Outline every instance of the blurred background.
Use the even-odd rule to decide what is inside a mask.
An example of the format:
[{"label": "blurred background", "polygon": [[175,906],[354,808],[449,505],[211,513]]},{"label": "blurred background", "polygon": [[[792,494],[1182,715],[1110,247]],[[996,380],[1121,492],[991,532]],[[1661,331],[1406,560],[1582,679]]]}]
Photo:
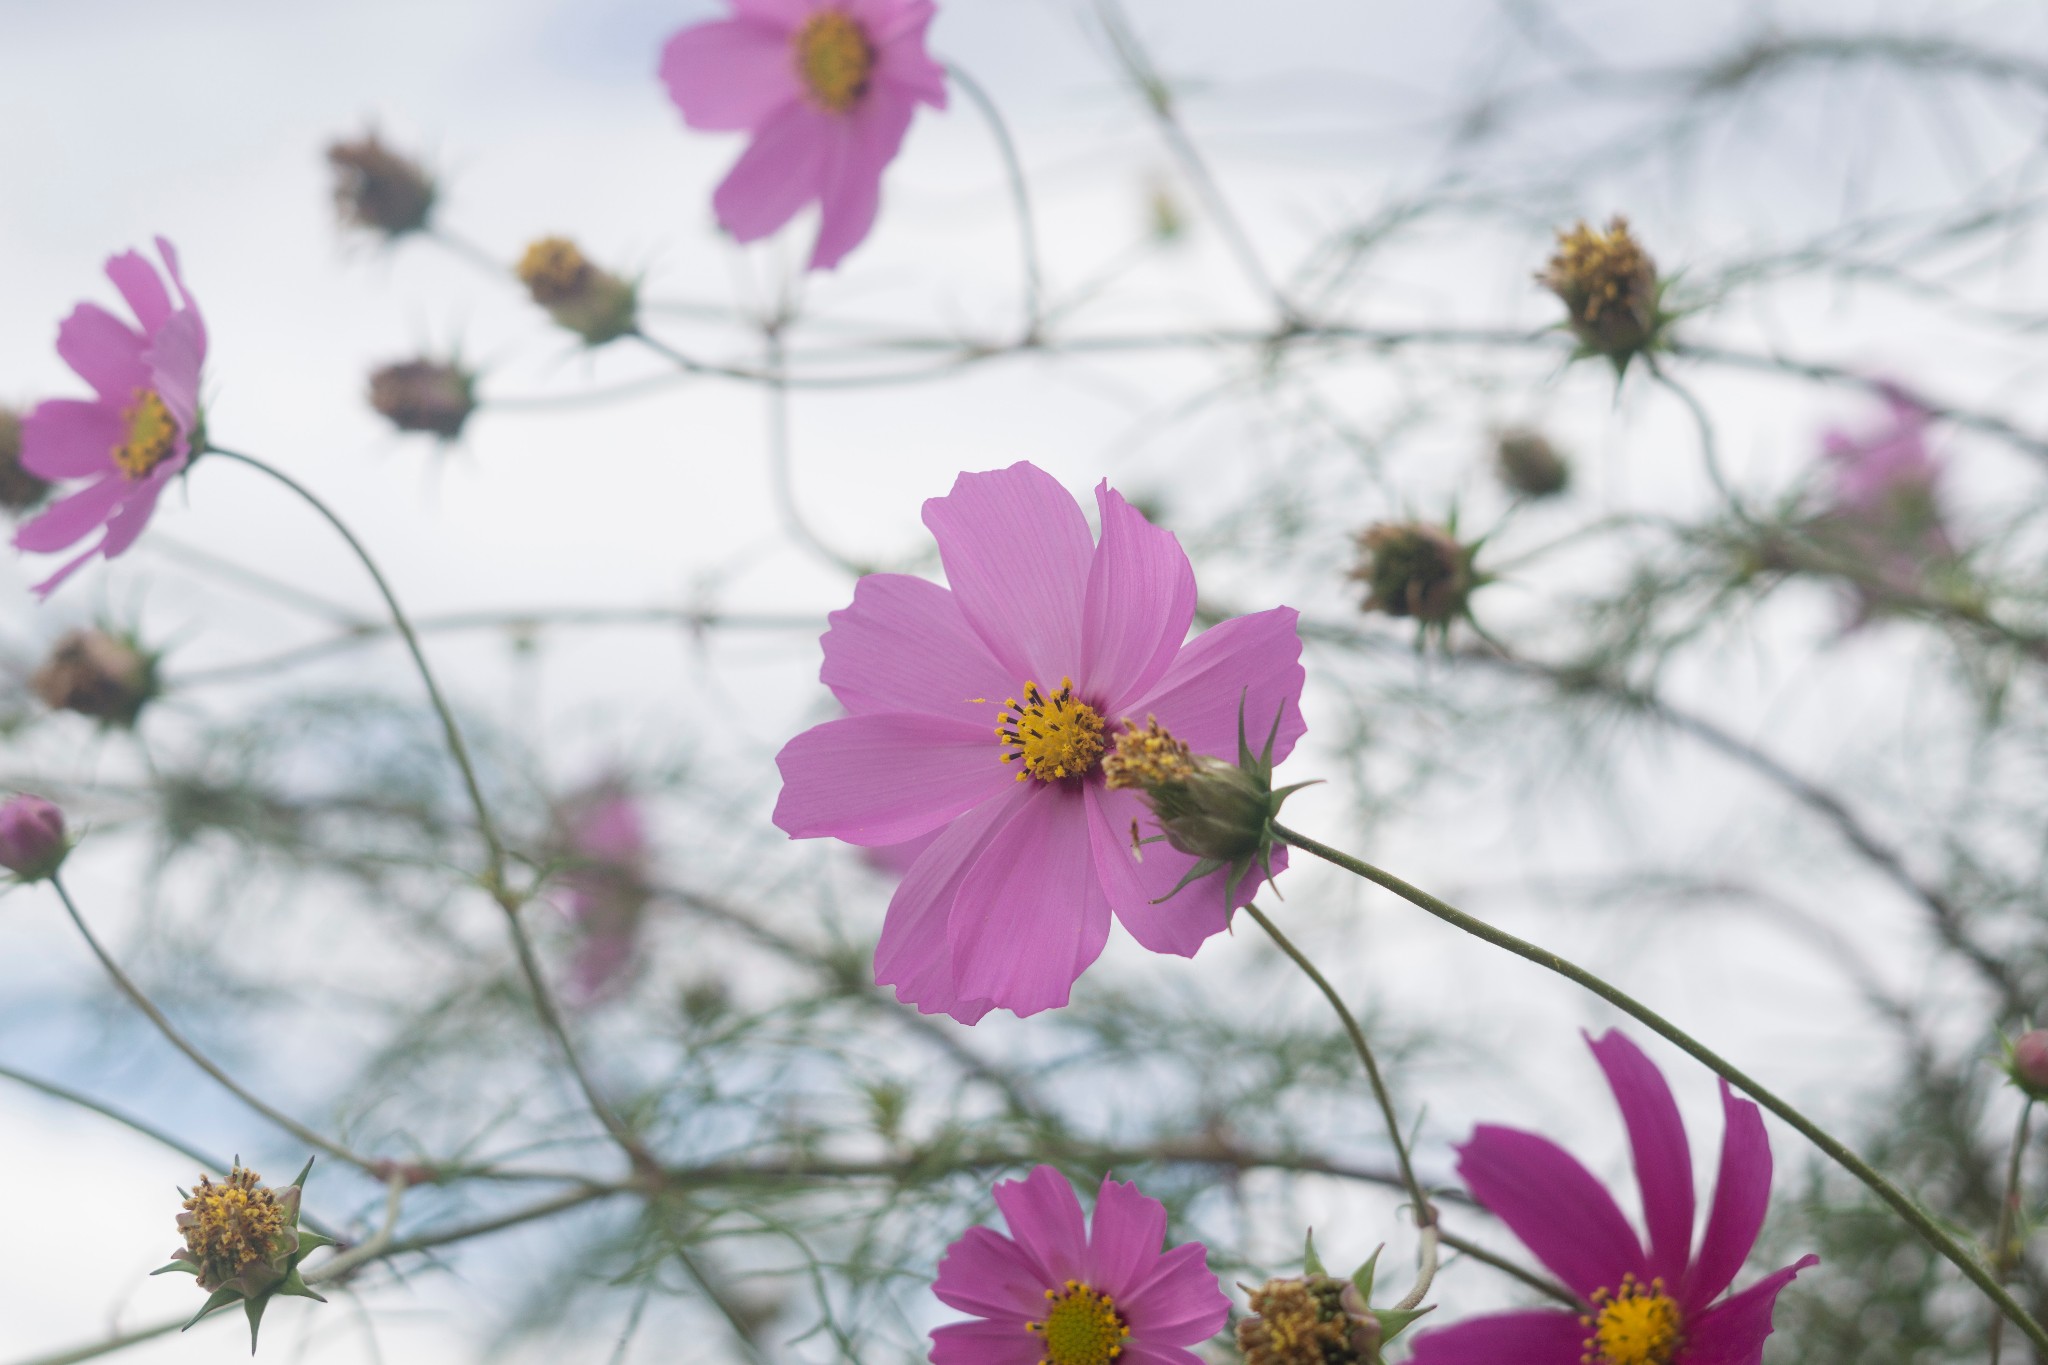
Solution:
[{"label": "blurred background", "polygon": [[[780,744],[835,711],[816,679],[819,632],[862,568],[938,573],[918,509],[962,471],[1032,460],[1081,493],[1105,476],[1182,538],[1212,619],[1285,602],[1304,612],[1309,681],[1293,823],[1610,976],[1842,1133],[1988,1244],[2018,1105],[1990,1065],[2048,977],[2040,811],[2047,746],[2041,217],[2048,25],[2035,5],[1451,0],[1423,7],[1207,0],[942,0],[932,48],[985,87],[1020,149],[1044,290],[1043,343],[1022,347],[1025,265],[1004,160],[973,101],[917,118],[872,237],[835,273],[803,277],[812,220],[744,249],[715,229],[709,199],[741,139],[686,131],[652,72],[667,35],[724,9],[690,0],[368,0],[344,7],[0,1],[0,404],[76,394],[53,331],[115,251],[171,237],[208,321],[210,434],[304,480],[362,537],[421,626],[516,842],[552,848],[602,801],[629,792],[650,852],[607,943],[557,895],[527,913],[602,1086],[685,1178],[654,1200],[581,1192],[622,1172],[537,1027],[492,905],[465,880],[476,848],[432,719],[360,566],[302,503],[240,466],[201,461],[130,554],[35,604],[41,565],[0,561],[1,783],[58,798],[88,837],[67,871],[82,908],[157,1002],[265,1100],[376,1158],[514,1168],[409,1190],[400,1229],[465,1235],[365,1269],[324,1307],[285,1301],[266,1320],[264,1353],[340,1362],[921,1360],[937,1253],[987,1210],[987,1182],[1047,1155],[1091,1183],[1109,1166],[1165,1199],[1229,1284],[1292,1268],[1308,1224],[1333,1262],[1414,1254],[1384,1135],[1321,1002],[1255,937],[1213,939],[1194,962],[1148,956],[1120,932],[1058,1016],[924,1021],[871,987],[866,960],[893,878],[849,848],[790,843],[770,824]],[[196,1308],[184,1278],[154,1279],[199,1154],[287,1178],[308,1154],[172,1053],[114,993],[45,889],[0,898],[0,1151],[14,1175],[0,1260],[0,1365],[53,1365]],[[1431,1184],[1454,1186],[1452,1146],[1480,1119],[1543,1130],[1625,1182],[1626,1146],[1578,1031],[1618,1022],[1599,1002],[1302,859],[1274,909],[1370,1021]],[[1774,1359],[1981,1360],[1986,1311],[1775,1125],[1780,1207],[1766,1250],[1824,1254],[1781,1307]],[[1624,212],[1685,312],[1661,374],[1573,362],[1559,303],[1536,283],[1559,228]],[[1892,434],[1887,381],[1927,414],[1935,541],[1795,550],[1846,509],[1825,449]],[[547,322],[506,268],[549,233],[641,283],[645,331],[710,364],[758,372],[786,347],[788,386],[686,371],[631,339],[591,351]],[[1360,606],[1358,533],[1408,520],[1451,526],[1493,576],[1441,638]],[[65,633],[98,626],[162,651],[162,690],[131,729],[50,708],[29,681]],[[326,148],[373,129],[435,176],[437,233],[389,241],[338,222]],[[476,370],[478,406],[453,441],[397,432],[366,400],[373,369],[424,355]],[[387,1192],[371,1174],[323,1161],[306,1207],[358,1240],[381,1226]],[[1566,489],[1541,498],[1501,482],[1502,433],[1538,432],[1570,465]],[[1720,1123],[1712,1077],[1659,1043],[1708,1178]],[[240,1358],[239,1314],[123,1351],[143,1363]],[[1527,1299],[1512,1278],[1454,1261],[1436,1293],[1445,1320]],[[845,1178],[735,1178],[720,1165],[858,1165]],[[1517,1251],[1476,1209],[1450,1207],[1459,1232]],[[1139,95],[1137,60],[1171,92],[1166,122]],[[140,1119],[184,1152],[77,1102]]]}]

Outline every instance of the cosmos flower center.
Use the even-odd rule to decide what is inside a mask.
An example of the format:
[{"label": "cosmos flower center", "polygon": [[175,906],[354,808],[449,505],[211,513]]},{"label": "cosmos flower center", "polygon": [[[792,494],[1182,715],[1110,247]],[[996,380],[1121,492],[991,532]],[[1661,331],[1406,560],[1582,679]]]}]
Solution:
[{"label": "cosmos flower center", "polygon": [[1126,1322],[1115,1310],[1112,1298],[1079,1281],[1067,1280],[1062,1288],[1045,1290],[1049,1305],[1044,1320],[1026,1323],[1026,1330],[1043,1339],[1044,1351],[1041,1365],[1105,1365],[1121,1356],[1131,1332]]},{"label": "cosmos flower center", "polygon": [[256,1173],[236,1167],[225,1183],[216,1185],[204,1176],[183,1206],[190,1217],[184,1228],[187,1246],[208,1280],[214,1282],[230,1279],[254,1263],[268,1259],[287,1224],[286,1212],[270,1189],[262,1186]]},{"label": "cosmos flower center", "polygon": [[1061,689],[1048,697],[1035,682],[1026,681],[1021,702],[1015,697],[1007,699],[995,733],[1006,750],[1003,762],[1022,762],[1015,779],[1022,782],[1027,776],[1047,783],[1085,775],[1095,769],[1104,753],[1103,720],[1098,710],[1074,697],[1072,679],[1063,677]]},{"label": "cosmos flower center", "polygon": [[113,449],[112,458],[122,474],[131,481],[142,479],[174,452],[179,429],[176,421],[160,396],[154,390],[138,389],[131,404],[122,413],[127,429],[127,439]]},{"label": "cosmos flower center", "polygon": [[1580,1318],[1589,1333],[1584,1343],[1586,1360],[1601,1365],[1669,1365],[1683,1340],[1681,1309],[1665,1291],[1661,1277],[1645,1285],[1631,1275],[1625,1275],[1619,1291],[1598,1290],[1593,1297],[1594,1314]]},{"label": "cosmos flower center", "polygon": [[876,62],[876,53],[861,25],[842,11],[827,8],[812,15],[795,35],[794,48],[797,70],[808,91],[817,104],[834,113],[844,113],[854,107],[866,91]]}]

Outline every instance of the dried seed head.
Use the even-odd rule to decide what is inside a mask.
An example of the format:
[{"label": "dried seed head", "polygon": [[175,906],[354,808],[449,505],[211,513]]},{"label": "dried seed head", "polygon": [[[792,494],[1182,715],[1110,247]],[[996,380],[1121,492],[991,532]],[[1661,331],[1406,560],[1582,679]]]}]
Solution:
[{"label": "dried seed head", "polygon": [[1355,1289],[1348,1281],[1313,1275],[1305,1278],[1275,1279],[1250,1292],[1250,1306],[1255,1316],[1238,1323],[1237,1341],[1246,1365],[1370,1365],[1378,1360],[1381,1332],[1377,1318],[1359,1302]]},{"label": "dried seed head", "polygon": [[329,146],[326,155],[336,174],[334,197],[344,223],[396,237],[426,228],[437,194],[435,183],[418,164],[386,147],[373,131],[354,141],[337,141]]},{"label": "dried seed head", "polygon": [[1570,467],[1543,433],[1527,428],[1512,428],[1500,433],[1496,440],[1496,468],[1501,482],[1512,491],[1531,498],[1549,497],[1563,492],[1570,482]]},{"label": "dried seed head", "polygon": [[536,240],[526,250],[514,270],[534,301],[547,310],[558,324],[582,337],[586,344],[596,346],[633,332],[637,325],[637,293],[633,284],[594,265],[569,238],[553,236]]},{"label": "dried seed head", "polygon": [[1430,625],[1445,625],[1465,613],[1475,581],[1471,563],[1472,551],[1443,529],[1428,523],[1378,523],[1357,536],[1361,557],[1350,577],[1368,585],[1369,594],[1362,608],[1398,617],[1411,617]]},{"label": "dried seed head", "polygon": [[454,364],[418,359],[379,367],[370,377],[369,401],[372,407],[401,431],[430,433],[448,441],[458,436],[476,406],[474,393],[475,377]]},{"label": "dried seed head", "polygon": [[1664,321],[1659,310],[1659,282],[1654,263],[1633,236],[1623,215],[1615,215],[1603,232],[1580,221],[1569,231],[1559,230],[1557,250],[1538,280],[1565,302],[1569,326],[1586,351],[1607,356],[1622,368],[1630,357],[1652,346]]},{"label": "dried seed head", "polygon": [[159,693],[155,655],[139,649],[133,641],[97,628],[73,630],[62,637],[29,681],[32,689],[47,706],[92,717],[112,727],[132,728],[143,707]]},{"label": "dried seed head", "polygon": [[11,513],[20,513],[32,509],[43,501],[51,487],[49,483],[26,469],[21,463],[22,443],[22,424],[19,415],[11,409],[0,407],[0,507]]}]

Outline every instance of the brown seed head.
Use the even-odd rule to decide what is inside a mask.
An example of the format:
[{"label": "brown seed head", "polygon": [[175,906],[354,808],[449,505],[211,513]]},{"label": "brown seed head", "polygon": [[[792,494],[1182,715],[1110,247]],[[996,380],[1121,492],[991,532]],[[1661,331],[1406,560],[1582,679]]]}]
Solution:
[{"label": "brown seed head", "polygon": [[118,727],[132,726],[144,705],[156,695],[155,661],[131,643],[103,630],[91,628],[71,631],[62,637],[29,681],[34,692],[50,708],[76,712]]},{"label": "brown seed head", "polygon": [[1238,1323],[1237,1341],[1246,1365],[1370,1365],[1378,1360],[1379,1324],[1370,1312],[1350,1312],[1344,1294],[1350,1282],[1318,1276],[1272,1280],[1249,1294],[1253,1316]]},{"label": "brown seed head", "polygon": [[459,435],[475,406],[474,377],[455,365],[419,359],[379,367],[370,377],[369,401],[372,407],[402,431],[430,433],[449,440]]},{"label": "brown seed head", "polygon": [[1571,330],[1588,349],[1621,360],[1641,350],[1653,340],[1657,326],[1658,278],[1654,263],[1631,234],[1625,217],[1615,214],[1604,232],[1579,221],[1570,231],[1559,230],[1557,251],[1537,279],[1565,303]]},{"label": "brown seed head", "polygon": [[1533,498],[1549,497],[1562,492],[1570,482],[1570,468],[1549,440],[1540,432],[1526,428],[1514,428],[1499,433],[1496,444],[1496,469],[1501,480],[1511,491]]},{"label": "brown seed head", "polygon": [[0,406],[0,507],[14,513],[26,511],[40,503],[49,491],[50,484],[22,466],[20,458],[22,449],[22,424],[19,415],[10,409]]},{"label": "brown seed head", "polygon": [[1361,558],[1350,577],[1367,584],[1370,590],[1362,609],[1444,625],[1463,613],[1474,585],[1470,552],[1444,529],[1420,522],[1375,524],[1357,537]]},{"label": "brown seed head", "polygon": [[327,148],[327,157],[336,174],[334,197],[343,223],[376,231],[395,237],[426,228],[436,197],[435,183],[418,164],[390,150],[373,131],[356,141],[337,141]]},{"label": "brown seed head", "polygon": [[176,1222],[185,1239],[182,1258],[200,1267],[199,1285],[210,1291],[258,1266],[269,1266],[292,1249],[292,1214],[273,1191],[261,1185],[258,1174],[237,1166],[220,1185],[203,1176],[190,1197],[185,1200]]}]

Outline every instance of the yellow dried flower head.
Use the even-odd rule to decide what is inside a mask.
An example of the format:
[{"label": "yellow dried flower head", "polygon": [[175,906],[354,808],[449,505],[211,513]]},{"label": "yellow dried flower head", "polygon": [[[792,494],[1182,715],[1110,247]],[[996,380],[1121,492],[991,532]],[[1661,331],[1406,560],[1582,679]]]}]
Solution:
[{"label": "yellow dried flower head", "polygon": [[1148,716],[1146,725],[1140,729],[1127,722],[1115,739],[1112,751],[1101,764],[1110,789],[1147,789],[1192,778],[1196,770],[1189,745],[1167,732],[1154,717]]},{"label": "yellow dried flower head", "polygon": [[200,1286],[212,1289],[273,1258],[291,1225],[290,1213],[254,1171],[235,1166],[226,1181],[218,1185],[203,1175],[190,1197],[185,1200],[177,1223],[184,1234],[187,1257],[200,1268]]},{"label": "yellow dried flower head", "polygon": [[637,294],[633,284],[594,265],[572,240],[553,235],[533,242],[524,252],[514,271],[535,302],[545,308],[558,324],[582,337],[587,344],[596,346],[629,333],[637,327]]},{"label": "yellow dried flower head", "polygon": [[1247,1365],[1370,1365],[1377,1361],[1380,1336],[1378,1321],[1358,1304],[1355,1289],[1346,1303],[1348,1282],[1317,1276],[1305,1278],[1275,1279],[1250,1292],[1250,1307],[1255,1315],[1237,1326],[1237,1342]]},{"label": "yellow dried flower head", "polygon": [[1621,368],[1629,357],[1653,344],[1664,320],[1659,310],[1659,283],[1655,265],[1632,234],[1625,218],[1617,213],[1603,231],[1581,221],[1568,231],[1559,230],[1557,252],[1537,279],[1565,302],[1570,328],[1588,352],[1609,356]]}]

